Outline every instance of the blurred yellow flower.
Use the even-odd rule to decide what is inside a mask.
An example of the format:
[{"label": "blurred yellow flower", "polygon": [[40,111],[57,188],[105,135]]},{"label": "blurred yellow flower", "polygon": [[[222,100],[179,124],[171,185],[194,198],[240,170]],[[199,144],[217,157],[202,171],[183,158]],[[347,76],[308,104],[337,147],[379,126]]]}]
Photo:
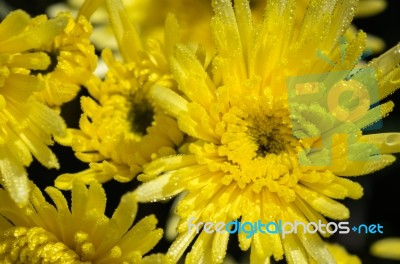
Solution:
[{"label": "blurred yellow flower", "polygon": [[373,256],[378,257],[397,260],[400,260],[400,238],[396,237],[390,237],[392,238],[387,238],[379,240],[372,245],[370,251]]},{"label": "blurred yellow flower", "polygon": [[53,187],[46,188],[46,192],[51,198],[55,206],[47,202],[39,189],[33,185],[31,197],[26,207],[20,208],[11,200],[9,194],[0,188],[0,261],[5,264],[18,263],[92,263],[96,264],[123,263],[161,263],[162,255],[158,254],[142,257],[154,247],[161,238],[163,233],[162,229],[156,229],[157,219],[152,215],[145,217],[133,226],[132,225],[136,215],[137,205],[133,194],[127,194],[122,197],[119,205],[110,219],[104,215],[106,204],[106,195],[100,184],[94,182],[88,189],[83,183],[75,182],[72,189],[71,209],[68,208],[68,203],[61,192]]},{"label": "blurred yellow flower", "polygon": [[[214,0],[213,4],[215,15],[210,24],[217,52],[210,66],[199,59],[194,48],[178,44],[171,62],[171,68],[180,89],[179,93],[158,85],[153,86],[151,92],[155,100],[172,116],[177,119],[180,129],[196,140],[188,146],[186,155],[175,155],[158,159],[144,166],[144,173],[138,178],[145,182],[135,190],[139,203],[166,199],[180,193],[187,193],[178,204],[176,212],[181,218],[178,227],[178,235],[166,255],[169,262],[176,263],[195,239],[190,252],[186,257],[186,263],[221,263],[226,253],[229,233],[207,233],[203,230],[197,238],[195,228],[188,230],[188,219],[193,218],[195,222],[229,222],[238,218],[242,222],[298,221],[327,223],[326,217],[337,220],[348,219],[350,210],[334,199],[360,198],[363,192],[361,185],[344,177],[368,174],[392,163],[396,158],[385,153],[400,152],[398,134],[382,134],[363,136],[360,129],[367,127],[388,114],[393,109],[393,102],[388,102],[369,110],[369,106],[384,98],[398,87],[396,81],[400,75],[400,45],[393,48],[362,70],[352,72],[365,47],[365,34],[360,32],[346,44],[342,42],[341,37],[350,24],[358,1],[311,1],[299,26],[295,17],[296,1],[268,1],[263,21],[259,24],[253,24],[248,0],[238,0],[233,3],[228,0]],[[328,82],[338,76],[335,88],[356,90],[361,80],[368,88],[379,87],[377,98],[371,97],[364,114],[356,123],[343,119],[343,113],[335,112],[336,118],[313,101],[295,105],[295,112],[289,107],[287,86],[291,77],[317,76]],[[318,234],[291,234],[283,239],[279,234],[255,234],[250,238],[244,233],[238,233],[239,245],[243,251],[251,248],[250,263],[267,263],[272,256],[277,260],[284,258],[290,263],[306,263],[311,259],[319,263],[335,263],[334,258]],[[341,109],[328,98],[328,105],[336,111]],[[372,69],[377,73],[359,77]],[[325,237],[330,234],[320,232]],[[333,140],[327,143],[324,138]]]},{"label": "blurred yellow flower", "polygon": [[[62,18],[68,21],[63,31],[55,37],[53,41],[44,44],[39,50],[47,53],[51,60],[51,65],[46,69],[33,72],[45,83],[45,89],[34,94],[38,99],[50,106],[58,109],[64,103],[73,100],[80,89],[80,85],[84,85],[89,82],[91,77],[97,66],[97,58],[94,48],[89,39],[92,28],[90,24],[82,15],[75,20],[70,13],[59,13],[56,17]],[[31,27],[38,25],[47,21],[47,17],[43,15],[34,18]]]},{"label": "blurred yellow flower", "polygon": [[[117,3],[109,8],[116,8],[109,13],[117,15],[111,18],[114,23],[116,36],[120,44],[120,52],[123,56],[122,62],[116,60],[109,48],[103,51],[102,56],[108,68],[104,81],[99,79],[87,85],[91,97],[82,97],[81,102],[83,114],[80,120],[80,129],[69,129],[69,136],[59,142],[72,147],[79,159],[90,164],[90,168],[74,174],[64,174],[58,177],[55,183],[58,188],[66,189],[71,188],[73,182],[77,177],[82,181],[89,182],[93,180],[103,182],[113,179],[123,182],[131,181],[142,170],[142,166],[154,159],[163,156],[176,154],[177,149],[183,140],[183,135],[174,119],[165,115],[151,97],[149,91],[151,86],[157,84],[170,88],[174,87],[175,83],[170,75],[166,58],[164,52],[168,45],[162,46],[156,41],[151,42],[149,47],[145,47],[137,36],[135,30],[124,17],[127,14],[119,13]],[[165,34],[175,34],[171,29]],[[171,23],[175,21],[171,17]]]},{"label": "blurred yellow flower", "polygon": [[22,205],[28,201],[29,189],[25,167],[30,165],[33,156],[43,165],[49,168],[58,168],[59,164],[56,157],[47,145],[53,145],[52,136],[63,136],[65,132],[65,125],[63,119],[55,112],[37,100],[34,95],[44,89],[44,84],[38,77],[31,75],[32,71],[46,70],[50,64],[50,58],[46,53],[39,51],[42,46],[52,41],[67,25],[67,19],[63,17],[45,21],[31,26],[32,19],[24,12],[19,10],[10,13],[0,24],[0,171],[1,185],[9,191],[12,198],[17,204]]}]

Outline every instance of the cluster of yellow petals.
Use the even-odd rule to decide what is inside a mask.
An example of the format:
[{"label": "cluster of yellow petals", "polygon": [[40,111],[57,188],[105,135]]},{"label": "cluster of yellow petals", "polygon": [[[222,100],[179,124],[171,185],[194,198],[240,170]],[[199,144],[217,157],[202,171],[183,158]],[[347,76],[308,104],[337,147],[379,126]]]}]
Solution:
[{"label": "cluster of yellow petals", "polygon": [[162,229],[156,229],[157,219],[152,215],[144,218],[132,226],[137,210],[136,200],[133,194],[127,194],[122,197],[119,205],[110,219],[105,215],[106,197],[104,190],[99,183],[93,183],[88,188],[81,182],[75,182],[72,188],[71,209],[69,209],[67,201],[59,190],[53,187],[46,188],[46,192],[51,198],[55,206],[46,201],[40,190],[32,184],[32,193],[28,204],[20,209],[10,198],[9,194],[4,190],[0,188],[0,263],[99,263],[160,263],[162,255],[157,254],[142,258],[161,238],[163,233]]},{"label": "cluster of yellow petals", "polygon": [[[84,16],[80,16],[75,20],[70,13],[63,13],[59,13],[56,17],[66,19],[67,23],[62,32],[56,36],[52,42],[46,43],[39,50],[48,54],[51,59],[51,63],[48,69],[41,71],[36,71],[37,77],[45,83],[45,88],[39,92],[34,94],[39,100],[52,107],[57,109],[63,104],[70,101],[75,98],[81,86],[90,82],[92,74],[97,66],[97,58],[94,48],[89,39],[92,31],[92,25],[86,20]],[[49,19],[44,15],[34,17],[31,28],[44,22]]]},{"label": "cluster of yellow petals", "polygon": [[53,145],[52,136],[62,137],[65,132],[65,125],[63,119],[54,111],[37,99],[35,94],[45,90],[45,83],[31,72],[46,70],[51,63],[48,55],[40,50],[45,45],[52,42],[57,35],[67,26],[68,18],[60,17],[34,24],[28,14],[22,11],[13,11],[0,23],[0,161],[0,173],[1,183],[11,194],[13,198],[18,204],[23,205],[28,201],[29,189],[25,167],[29,166],[34,156],[40,163],[49,168],[58,168],[59,164],[56,157],[47,145]]},{"label": "cluster of yellow petals", "polygon": [[[209,0],[198,0],[194,1],[186,0],[165,0],[161,6],[157,0],[122,0],[123,4],[130,15],[130,21],[137,26],[141,36],[143,39],[152,38],[163,40],[164,36],[163,28],[165,20],[169,12],[175,14],[180,24],[182,36],[182,41],[189,42],[200,43],[211,49],[214,45],[209,27],[209,22],[212,16],[213,11]],[[110,47],[117,50],[117,43],[112,36],[112,29],[108,22],[106,8],[100,7],[91,18],[91,21],[95,26],[92,39],[96,46],[100,48]],[[362,18],[378,14],[386,8],[387,4],[385,0],[360,0],[356,13],[356,17]],[[82,6],[83,0],[68,0],[67,3],[60,3],[50,6],[48,12],[53,15],[63,10],[77,10]],[[261,0],[250,0],[252,14],[256,22],[262,20],[265,5],[265,1]],[[381,52],[385,46],[384,42],[379,38],[372,35],[368,35],[367,49],[371,52]],[[299,0],[297,4],[296,18],[300,23],[308,4],[311,0]],[[355,27],[351,26],[346,33],[350,38],[358,32]]]},{"label": "cluster of yellow petals", "polygon": [[[90,95],[81,97],[81,104],[83,112],[79,125],[80,129],[68,129],[68,136],[59,141],[64,145],[71,146],[80,160],[89,163],[89,168],[80,172],[60,175],[55,182],[56,186],[63,189],[69,189],[76,178],[88,183],[94,180],[104,182],[113,179],[123,182],[131,181],[138,173],[143,172],[143,166],[153,160],[163,156],[175,155],[183,140],[183,135],[174,119],[164,114],[158,104],[153,99],[149,89],[156,84],[173,89],[176,85],[168,69],[168,62],[163,52],[166,47],[155,41],[149,43],[149,47],[145,47],[139,39],[134,28],[124,18],[128,15],[124,12],[119,13],[116,11],[109,14],[117,14],[111,18],[117,28],[122,30],[116,30],[117,38],[121,47],[120,51],[123,56],[123,61],[116,59],[109,48],[102,51],[102,57],[108,68],[104,81],[99,78],[91,80],[86,86]],[[117,10],[116,6],[109,6]]]},{"label": "cluster of yellow petals", "polygon": [[[368,16],[385,8],[385,1],[361,1],[356,11],[358,0],[268,0],[212,0],[208,1],[168,0],[162,5],[154,0],[127,1],[117,0],[75,0],[68,3],[81,7],[75,19],[70,13],[60,13],[50,19],[43,15],[32,18],[23,11],[13,11],[0,24],[0,185],[0,263],[178,263],[191,246],[185,257],[186,263],[223,263],[227,253],[229,233],[196,233],[196,229],[188,230],[188,218],[198,222],[227,222],[237,220],[244,222],[320,222],[327,225],[328,219],[341,220],[349,218],[350,212],[339,200],[347,198],[358,199],[364,194],[361,185],[347,177],[368,174],[386,167],[396,160],[392,153],[400,152],[400,133],[362,135],[362,131],[392,112],[393,102],[378,103],[399,87],[400,67],[400,43],[359,70],[355,68],[366,48],[376,51],[383,47],[380,41],[369,44],[367,34],[350,27],[354,15]],[[329,233],[299,233],[285,235],[255,233],[251,238],[245,233],[238,233],[239,248],[244,251],[250,250],[250,263],[268,263],[272,257],[278,261],[285,258],[288,263],[360,263],[360,259],[347,253],[341,246],[324,243]],[[375,97],[371,97],[364,115],[355,122],[342,122],[338,113],[330,113],[319,100],[331,95],[325,89],[310,99],[298,99],[290,90],[298,82],[317,75],[324,85],[337,82],[340,87],[355,89],[355,83],[378,89]],[[55,180],[55,187],[45,188],[53,203],[48,202],[38,187],[29,181],[25,169],[35,159],[48,168],[60,168],[57,159],[50,149],[54,137],[59,143],[72,148],[77,158],[89,165],[86,170],[62,174]],[[134,225],[138,202],[154,202],[171,198],[180,195],[176,208],[178,235],[165,255],[155,254],[143,257],[161,240],[164,231],[156,228],[157,220],[152,214]],[[137,175],[142,184],[132,192],[125,194],[111,218],[105,216],[106,196],[101,184],[112,179],[122,182],[132,181]],[[82,85],[88,93],[80,98],[82,113],[78,128],[67,128],[59,114],[63,104],[76,98]],[[100,77],[95,75],[98,59],[91,41],[92,23],[111,25],[114,37],[100,44],[109,26],[95,28],[94,40],[102,50],[100,59],[105,62],[107,74]],[[398,248],[398,240],[373,246],[372,253],[392,257],[381,245]],[[71,191],[71,206],[57,188]],[[314,89],[307,82],[302,91]]]},{"label": "cluster of yellow petals", "polygon": [[[178,45],[171,60],[171,68],[180,89],[179,93],[160,86],[153,86],[152,94],[166,112],[177,119],[180,128],[194,139],[184,154],[161,158],[145,166],[139,179],[146,182],[135,190],[140,202],[158,201],[184,192],[176,208],[180,221],[177,228],[179,234],[166,254],[171,263],[177,262],[194,239],[194,244],[186,258],[187,263],[196,263],[201,260],[216,263],[224,260],[229,234],[202,233],[196,238],[195,230],[188,230],[187,220],[193,216],[196,222],[227,222],[238,219],[243,222],[294,221],[327,223],[326,217],[337,220],[347,219],[350,211],[336,199],[348,198],[359,199],[363,193],[361,185],[344,177],[368,174],[392,163],[395,159],[390,153],[398,152],[398,138],[385,134],[376,134],[374,142],[368,142],[367,136],[362,136],[360,131],[388,114],[393,108],[392,101],[371,109],[357,122],[343,125],[314,101],[310,104],[300,101],[294,107],[288,103],[290,78],[317,75],[328,81],[336,78],[340,85],[351,85],[370,69],[374,69],[378,92],[377,98],[371,98],[371,105],[382,99],[397,88],[399,73],[399,46],[395,47],[343,82],[349,72],[354,69],[365,47],[365,35],[362,31],[343,45],[340,38],[348,27],[355,12],[357,1],[310,1],[299,25],[296,19],[297,1],[267,1],[263,22],[253,24],[249,1],[242,0],[234,1],[216,0],[212,2],[215,14],[210,25],[217,53],[210,65],[204,63],[198,51],[189,46]],[[317,262],[334,263],[334,258],[318,234],[292,234],[284,239],[274,234],[256,234],[250,238],[243,233],[238,235],[240,249],[245,250],[251,249],[251,263],[259,263],[273,256],[277,261],[284,256],[289,263],[301,263],[312,259]],[[366,82],[367,87],[374,87],[374,82]],[[321,136],[330,142],[321,142]],[[390,149],[381,146],[392,144]]]}]

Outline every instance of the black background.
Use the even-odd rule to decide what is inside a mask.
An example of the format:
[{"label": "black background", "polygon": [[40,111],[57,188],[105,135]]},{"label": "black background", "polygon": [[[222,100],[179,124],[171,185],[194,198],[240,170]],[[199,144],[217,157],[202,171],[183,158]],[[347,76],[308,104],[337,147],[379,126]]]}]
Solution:
[{"label": "black background", "polygon": [[[375,224],[379,223],[384,226],[384,234],[361,235],[352,233],[348,235],[335,235],[333,240],[338,241],[346,247],[348,251],[358,255],[364,263],[378,263],[387,264],[400,262],[375,258],[369,254],[369,248],[372,242],[388,236],[400,236],[400,231],[398,217],[400,213],[400,160],[393,165],[373,174],[352,179],[359,181],[364,188],[364,197],[355,201],[347,199],[343,202],[350,208],[351,216],[349,220],[351,225],[366,224]],[[388,7],[384,12],[374,17],[353,20],[357,27],[384,39],[388,48],[397,44],[400,40],[399,28],[400,22],[400,1],[394,0],[388,0]],[[29,168],[29,177],[43,189],[47,186],[52,185],[56,176],[64,172],[75,172],[85,169],[87,165],[80,162],[75,158],[72,151],[68,148],[61,147],[56,145],[53,149],[59,159],[61,166],[61,170],[47,170],[35,161]],[[126,184],[121,184],[111,181],[104,185],[108,195],[107,214],[110,216],[117,205],[121,194],[133,189],[137,184],[136,180]],[[11,8],[22,8],[32,15],[43,14],[47,5],[61,1],[43,0],[7,0],[2,3],[8,3]],[[164,228],[171,202],[140,205],[136,221],[149,214],[156,214],[159,221],[159,226]],[[78,127],[78,118],[80,114],[79,100],[76,100],[63,106],[62,111],[63,116],[70,127]],[[383,120],[383,128],[373,133],[400,131],[399,104],[396,104],[394,111],[388,117]],[[229,244],[229,252],[241,263],[248,259],[247,253],[242,253],[237,246],[237,239],[232,235]],[[153,251],[158,252],[165,252],[170,244],[163,238]],[[400,91],[387,98],[399,103]],[[0,5],[0,14],[6,13],[6,9]],[[65,196],[69,196],[69,192],[65,192]]]}]

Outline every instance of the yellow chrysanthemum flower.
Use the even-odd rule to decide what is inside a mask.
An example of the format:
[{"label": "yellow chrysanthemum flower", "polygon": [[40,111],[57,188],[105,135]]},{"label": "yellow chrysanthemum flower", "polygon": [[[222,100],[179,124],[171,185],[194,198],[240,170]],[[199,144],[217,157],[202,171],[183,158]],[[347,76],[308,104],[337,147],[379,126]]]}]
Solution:
[{"label": "yellow chrysanthemum flower", "polygon": [[52,41],[67,25],[66,17],[60,17],[32,26],[30,16],[22,11],[13,11],[0,23],[0,171],[1,185],[7,189],[14,201],[21,205],[25,204],[28,200],[29,189],[25,167],[30,165],[33,156],[43,165],[49,168],[58,168],[59,164],[56,157],[47,145],[53,145],[52,136],[63,136],[65,132],[65,125],[63,119],[55,112],[37,100],[33,95],[44,89],[44,83],[30,72],[38,70],[46,70],[50,64],[50,58],[46,53],[35,50]]},{"label": "yellow chrysanthemum flower", "polygon": [[[164,36],[163,31],[163,27],[165,19],[168,13],[173,13],[181,23],[182,40],[186,42],[200,43],[210,48],[213,44],[209,28],[209,21],[212,15],[212,10],[209,0],[166,0],[161,3],[156,0],[123,0],[126,9],[130,16],[131,22],[136,25],[142,38],[156,38],[162,41]],[[112,31],[107,22],[107,17],[105,8],[100,8],[91,19],[94,24],[94,32],[92,38],[93,42],[100,48],[108,47],[113,49],[117,49],[117,43],[112,36]],[[356,12],[356,16],[361,18],[374,15],[384,10],[387,4],[385,0],[361,0]],[[58,3],[51,6],[48,11],[51,14],[55,14],[61,10],[76,10],[80,8],[84,0],[68,0],[67,3]],[[250,2],[255,20],[261,20],[263,16],[266,0],[251,0]],[[368,35],[367,47],[369,52],[379,52],[383,50],[384,46],[384,42],[380,39],[376,37]],[[297,18],[302,19],[310,0],[299,0],[299,7],[297,10]],[[351,38],[357,31],[352,25],[347,33]]]},{"label": "yellow chrysanthemum flower", "polygon": [[[175,154],[183,139],[183,134],[179,129],[175,120],[165,115],[149,94],[150,87],[156,84],[171,88],[175,85],[169,72],[167,61],[163,54],[168,45],[164,48],[156,41],[150,43],[149,52],[145,51],[133,28],[125,18],[125,14],[119,13],[118,4],[113,4],[110,13],[116,16],[111,18],[114,22],[117,38],[120,43],[120,50],[125,59],[122,63],[116,60],[109,49],[104,50],[102,56],[108,67],[108,71],[104,81],[93,82],[87,86],[88,90],[92,97],[82,97],[81,102],[83,114],[80,120],[80,129],[69,129],[70,137],[62,140],[63,144],[71,146],[80,160],[90,163],[89,169],[73,174],[65,174],[58,177],[55,183],[58,188],[69,189],[74,179],[78,178],[83,181],[88,182],[95,180],[103,182],[113,179],[123,182],[129,181],[141,171],[143,165],[158,157]],[[171,16],[171,27],[174,20]]]},{"label": "yellow chrysanthemum flower", "polygon": [[[195,241],[186,258],[186,263],[220,263],[224,259],[229,236],[228,232],[210,234],[202,230],[196,239],[196,228],[188,229],[188,222],[230,222],[238,219],[242,222],[277,222],[327,223],[326,217],[337,220],[347,219],[350,211],[335,199],[362,197],[362,186],[344,177],[368,174],[387,166],[395,160],[394,156],[385,153],[400,152],[398,134],[377,134],[363,136],[360,129],[367,127],[388,114],[393,108],[392,102],[368,109],[398,88],[400,53],[400,46],[395,47],[360,71],[352,71],[365,47],[365,34],[361,32],[346,45],[341,38],[351,22],[358,1],[330,1],[314,0],[310,2],[300,25],[295,20],[296,1],[268,1],[262,24],[253,24],[248,0],[238,0],[233,3],[228,0],[216,0],[212,2],[215,13],[211,25],[217,53],[209,67],[196,57],[192,47],[178,45],[171,61],[171,68],[178,83],[181,94],[156,84],[151,93],[167,113],[177,119],[180,129],[196,140],[187,147],[187,154],[161,158],[145,166],[139,179],[146,182],[135,191],[139,202],[162,200],[181,193],[186,194],[178,204],[176,212],[181,218],[178,228],[179,234],[166,254],[168,261],[174,263],[178,261],[191,243]],[[238,234],[240,248],[245,251],[251,248],[250,263],[267,263],[272,256],[277,260],[284,258],[290,263],[306,263],[311,259],[319,263],[334,263],[334,259],[319,234],[301,233],[287,235],[255,233],[251,238],[243,232]],[[379,89],[376,96],[357,100],[337,97],[349,89],[359,95],[364,88],[372,92],[376,84]],[[288,91],[298,81],[309,77],[322,85],[314,87],[312,82],[308,81]],[[328,111],[318,103],[327,97]],[[307,91],[315,96],[299,99]],[[320,232],[323,237],[329,236],[328,232]],[[344,109],[340,106],[347,99]],[[293,100],[293,92],[299,93]]]},{"label": "yellow chrysanthemum flower", "polygon": [[379,240],[372,245],[370,250],[372,255],[378,257],[397,260],[400,260],[400,238],[396,237],[391,237],[393,238],[387,238],[380,240]]},{"label": "yellow chrysanthemum flower", "polygon": [[152,215],[145,217],[133,226],[132,225],[136,215],[137,205],[133,194],[127,194],[122,197],[119,205],[111,218],[105,217],[106,199],[105,192],[99,183],[93,183],[88,189],[83,183],[75,182],[72,189],[71,208],[61,192],[53,187],[47,187],[46,192],[51,198],[56,207],[47,202],[39,189],[34,185],[27,207],[20,208],[11,200],[9,194],[0,188],[0,261],[5,264],[10,263],[92,263],[96,264],[123,263],[161,263],[162,255],[158,254],[142,257],[154,247],[161,238],[163,233],[162,229],[156,229],[157,219]]},{"label": "yellow chrysanthemum flower", "polygon": [[[58,108],[64,103],[73,100],[80,89],[80,85],[84,85],[89,82],[91,77],[97,66],[97,57],[95,53],[94,48],[89,39],[92,28],[90,24],[84,16],[80,16],[75,20],[70,13],[61,13],[56,16],[59,18],[63,18],[68,21],[66,26],[62,32],[56,36],[52,42],[44,43],[40,50],[47,53],[51,59],[51,63],[49,67],[43,71],[35,71],[38,77],[44,81],[45,85],[44,89],[35,94],[37,98],[52,107]],[[44,14],[33,19],[32,23],[32,27],[39,25],[48,20]]]}]

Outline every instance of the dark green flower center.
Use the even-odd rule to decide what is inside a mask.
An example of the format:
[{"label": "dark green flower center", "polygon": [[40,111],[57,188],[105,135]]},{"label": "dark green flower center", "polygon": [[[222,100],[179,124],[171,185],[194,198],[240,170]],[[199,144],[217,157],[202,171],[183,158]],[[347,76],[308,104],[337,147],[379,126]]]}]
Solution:
[{"label": "dark green flower center", "polygon": [[132,120],[132,126],[131,128],[134,133],[138,134],[143,135],[147,134],[147,128],[150,127],[154,119],[153,120],[154,114],[154,110],[152,106],[148,100],[147,99],[143,99],[137,103],[133,103],[131,109],[129,116],[130,120]]},{"label": "dark green flower center", "polygon": [[280,132],[278,129],[269,134],[264,135],[260,135],[257,141],[258,148],[257,152],[257,156],[265,157],[268,154],[278,154],[285,150],[286,150],[285,145],[286,142],[281,142],[283,141],[279,140],[279,136],[275,136]]}]

